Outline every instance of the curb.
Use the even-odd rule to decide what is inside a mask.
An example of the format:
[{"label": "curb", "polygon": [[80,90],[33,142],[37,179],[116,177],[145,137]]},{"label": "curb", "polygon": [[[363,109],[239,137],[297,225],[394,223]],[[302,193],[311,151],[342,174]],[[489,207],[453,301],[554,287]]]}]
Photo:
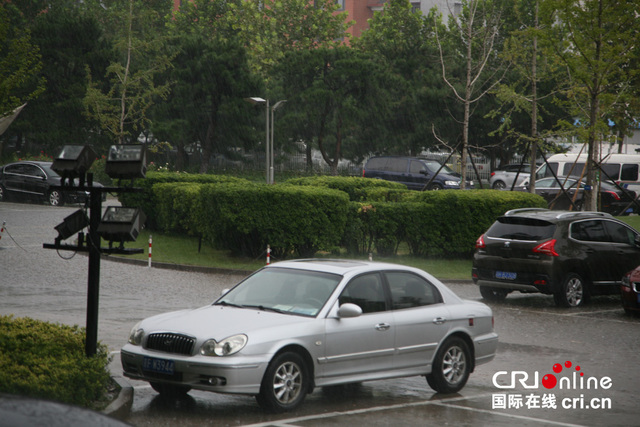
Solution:
[{"label": "curb", "polygon": [[106,415],[124,421],[129,416],[133,401],[133,387],[124,377],[118,376],[112,376],[111,378],[119,385],[120,391],[116,399],[103,410],[101,412]]}]

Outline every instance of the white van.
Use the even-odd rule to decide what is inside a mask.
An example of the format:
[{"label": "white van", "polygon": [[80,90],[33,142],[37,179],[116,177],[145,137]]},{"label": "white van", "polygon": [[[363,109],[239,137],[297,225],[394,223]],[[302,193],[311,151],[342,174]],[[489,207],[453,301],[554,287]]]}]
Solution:
[{"label": "white van", "polygon": [[[615,182],[622,186],[640,193],[640,155],[630,154],[609,154],[603,157],[602,168]],[[539,179],[544,177],[553,176],[547,165],[548,164],[553,171],[557,176],[568,176],[579,177],[583,175],[587,156],[586,154],[556,154],[549,157],[546,163],[542,164],[536,171],[536,178]],[[605,174],[600,173],[601,180],[609,180]]]}]

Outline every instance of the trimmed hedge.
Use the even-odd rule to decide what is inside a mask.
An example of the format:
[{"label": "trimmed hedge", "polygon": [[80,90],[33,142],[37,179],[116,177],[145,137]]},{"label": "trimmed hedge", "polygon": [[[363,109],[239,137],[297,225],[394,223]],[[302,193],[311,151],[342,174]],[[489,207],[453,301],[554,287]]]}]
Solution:
[{"label": "trimmed hedge", "polygon": [[285,184],[305,186],[324,187],[339,190],[348,194],[350,201],[365,201],[369,200],[369,194],[373,191],[378,191],[384,193],[392,191],[397,191],[404,192],[408,191],[405,185],[398,183],[377,179],[354,177],[326,176],[318,176],[314,177],[293,178],[286,181]]},{"label": "trimmed hedge", "polygon": [[91,358],[85,356],[85,331],[75,326],[58,325],[27,318],[14,318],[10,316],[0,316],[0,392],[4,393],[49,399],[88,407],[103,396],[109,380],[108,365],[109,359],[106,347],[99,344],[97,354]]},{"label": "trimmed hedge", "polygon": [[271,185],[259,184],[247,185],[230,184],[226,185],[202,185],[197,223],[205,238],[232,252],[254,257],[261,255],[269,243],[274,257],[281,258],[292,254],[303,257],[311,256],[319,250],[330,250],[338,246],[344,230],[347,217],[348,197],[344,192],[323,188],[283,185]]},{"label": "trimmed hedge", "polygon": [[198,183],[202,184],[213,183],[245,183],[249,185],[250,181],[240,178],[223,175],[201,174],[196,174],[169,172],[147,172],[146,178],[134,181],[135,187],[143,189],[141,192],[129,193],[120,193],[118,197],[123,206],[141,208],[147,218],[147,226],[153,229],[158,228],[157,221],[158,213],[156,210],[160,205],[152,189],[155,185],[163,183]]},{"label": "trimmed hedge", "polygon": [[292,179],[277,185],[264,185],[226,176],[153,173],[144,183],[145,193],[126,196],[154,207],[143,208],[148,217],[147,227],[202,236],[219,248],[250,257],[262,256],[268,243],[274,257],[311,256],[318,251],[335,251],[342,247],[352,254],[361,255],[373,252],[385,256],[396,254],[401,243],[406,243],[412,255],[456,257],[473,254],[476,239],[506,210],[525,207],[547,207],[544,199],[531,193],[488,190],[409,191],[401,184],[366,178],[328,176]]}]

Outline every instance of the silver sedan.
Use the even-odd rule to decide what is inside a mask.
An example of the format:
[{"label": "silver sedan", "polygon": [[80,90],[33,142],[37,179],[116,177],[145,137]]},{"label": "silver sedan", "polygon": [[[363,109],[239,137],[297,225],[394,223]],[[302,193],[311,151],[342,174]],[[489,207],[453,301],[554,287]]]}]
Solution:
[{"label": "silver sedan", "polygon": [[373,380],[421,375],[426,377],[429,386],[439,393],[454,393],[463,388],[475,366],[494,359],[498,341],[491,308],[479,302],[462,300],[437,279],[422,270],[399,265],[360,261],[313,259],[280,262],[266,266],[249,276],[210,305],[198,309],[177,311],[148,318],[133,327],[127,344],[122,348],[121,359],[125,375],[133,379],[148,381],[157,392],[168,397],[178,397],[192,389],[254,395],[261,406],[274,413],[296,408],[314,388]]}]

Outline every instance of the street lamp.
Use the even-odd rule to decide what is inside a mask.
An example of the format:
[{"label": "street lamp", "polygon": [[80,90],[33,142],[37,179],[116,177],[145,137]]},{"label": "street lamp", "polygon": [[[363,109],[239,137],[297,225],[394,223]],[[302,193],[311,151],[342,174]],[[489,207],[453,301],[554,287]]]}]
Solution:
[{"label": "street lamp", "polygon": [[274,126],[275,128],[274,121],[274,114],[275,110],[279,108],[283,104],[287,102],[287,100],[279,100],[271,109],[271,122],[270,127],[271,125],[270,148],[270,184],[274,184]]}]

